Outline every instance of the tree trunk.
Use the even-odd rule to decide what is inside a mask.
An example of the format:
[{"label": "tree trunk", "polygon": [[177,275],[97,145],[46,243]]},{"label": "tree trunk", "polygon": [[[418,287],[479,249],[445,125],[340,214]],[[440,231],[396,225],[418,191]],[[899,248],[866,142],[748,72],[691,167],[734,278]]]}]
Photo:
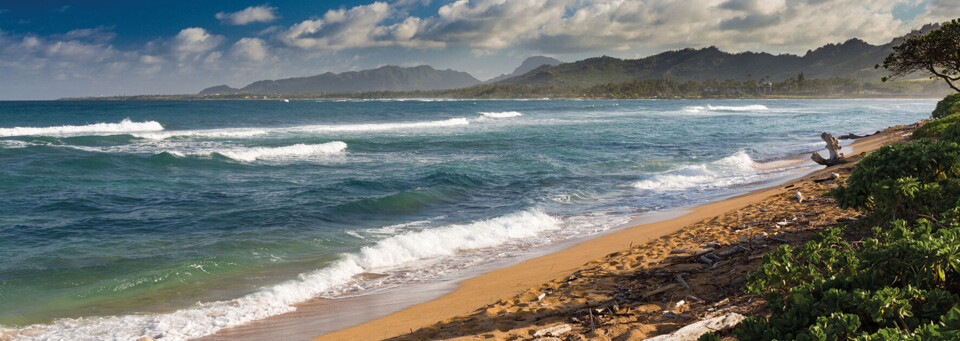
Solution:
[{"label": "tree trunk", "polygon": [[830,155],[829,159],[825,159],[817,152],[813,152],[811,159],[818,164],[826,166],[831,166],[844,163],[846,162],[843,155],[839,152],[841,148],[837,139],[831,135],[824,132],[821,134],[821,138],[825,141]]}]

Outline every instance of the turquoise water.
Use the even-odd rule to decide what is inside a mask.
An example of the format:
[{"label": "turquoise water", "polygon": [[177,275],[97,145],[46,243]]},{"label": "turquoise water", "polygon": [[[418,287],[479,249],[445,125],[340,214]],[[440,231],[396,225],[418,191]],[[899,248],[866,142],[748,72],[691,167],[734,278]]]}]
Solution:
[{"label": "turquoise water", "polygon": [[0,324],[9,335],[78,339],[187,338],[209,334],[221,328],[289,311],[290,305],[313,297],[352,294],[455,276],[463,268],[525,253],[544,245],[613,228],[642,213],[706,202],[808,169],[809,164],[785,162],[782,158],[820,148],[819,133],[869,133],[890,125],[911,123],[928,116],[936,101],[918,100],[672,101],[240,101],[0,102]]}]

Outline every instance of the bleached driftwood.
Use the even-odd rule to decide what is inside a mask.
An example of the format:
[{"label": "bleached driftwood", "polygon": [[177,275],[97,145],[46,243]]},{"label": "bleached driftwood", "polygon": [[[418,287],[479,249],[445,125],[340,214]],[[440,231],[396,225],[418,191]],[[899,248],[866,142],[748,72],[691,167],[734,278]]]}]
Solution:
[{"label": "bleached driftwood", "polygon": [[645,339],[645,341],[696,341],[700,336],[709,332],[714,332],[731,329],[739,324],[745,317],[736,313],[731,313],[726,315],[710,319],[700,321],[686,326],[671,334],[663,335]]},{"label": "bleached driftwood", "polygon": [[842,153],[839,153],[841,147],[837,139],[830,134],[823,132],[820,137],[826,142],[829,153],[830,154],[829,159],[825,159],[817,152],[812,152],[811,159],[817,163],[826,166],[831,166],[844,163],[846,162]]},{"label": "bleached driftwood", "polygon": [[559,325],[547,328],[541,329],[535,332],[534,337],[544,337],[555,336],[553,337],[559,336],[572,330],[572,326],[566,324]]}]

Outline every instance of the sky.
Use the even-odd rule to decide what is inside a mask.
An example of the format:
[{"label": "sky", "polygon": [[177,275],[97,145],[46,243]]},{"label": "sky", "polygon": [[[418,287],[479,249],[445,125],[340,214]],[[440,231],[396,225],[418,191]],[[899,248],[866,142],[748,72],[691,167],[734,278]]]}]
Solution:
[{"label": "sky", "polygon": [[223,84],[239,88],[254,81],[369,69],[387,65],[413,66],[427,64],[439,69],[465,71],[482,81],[513,70],[528,56],[545,55],[569,62],[602,55],[624,58],[640,58],[668,50],[714,46],[729,52],[750,51],[800,54],[828,43],[840,43],[854,37],[880,45],[923,25],[960,17],[960,1],[954,0],[427,0],[341,1],[248,0],[84,1],[0,0],[0,100],[122,95],[195,93],[206,87]]}]

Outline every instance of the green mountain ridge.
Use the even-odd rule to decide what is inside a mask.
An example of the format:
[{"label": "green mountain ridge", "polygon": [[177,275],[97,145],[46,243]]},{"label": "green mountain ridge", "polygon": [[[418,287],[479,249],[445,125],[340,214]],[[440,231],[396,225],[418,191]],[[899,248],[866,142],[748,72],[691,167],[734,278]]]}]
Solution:
[{"label": "green mountain ridge", "polygon": [[607,56],[597,57],[550,67],[541,67],[523,75],[499,81],[495,84],[512,85],[572,87],[587,87],[605,84],[655,79],[670,79],[682,81],[729,80],[744,81],[749,80],[782,81],[803,73],[805,78],[812,79],[844,78],[868,81],[876,81],[886,74],[885,70],[874,68],[888,55],[893,52],[893,47],[909,36],[925,33],[937,28],[939,24],[928,24],[886,44],[875,46],[855,37],[839,44],[828,44],[807,52],[802,56],[787,54],[774,55],[766,52],[747,52],[733,53],[725,52],[714,46],[697,49],[691,48],[669,51],[638,59],[620,59]]},{"label": "green mountain ridge", "polygon": [[729,53],[712,46],[700,49],[690,48],[666,52],[640,59],[627,60],[604,56],[548,67],[542,67],[526,74],[499,82],[498,84],[518,85],[575,86],[583,87],[609,83],[626,82],[645,79],[708,80],[758,80],[781,81],[802,72],[808,78],[879,78],[883,71],[874,69],[874,65],[882,61],[892,50],[892,44],[875,46],[858,39],[852,39],[840,44],[829,44],[807,53],[803,57],[787,54],[777,55],[753,52]]},{"label": "green mountain ridge", "polygon": [[437,70],[429,66],[423,65],[414,67],[384,66],[376,69],[341,73],[337,74],[330,72],[318,75],[306,77],[299,77],[276,80],[263,80],[252,83],[242,88],[238,89],[223,85],[207,88],[201,91],[199,95],[254,94],[271,94],[326,93],[380,91],[440,90],[467,87],[480,84],[480,81],[467,73],[451,70]]}]

